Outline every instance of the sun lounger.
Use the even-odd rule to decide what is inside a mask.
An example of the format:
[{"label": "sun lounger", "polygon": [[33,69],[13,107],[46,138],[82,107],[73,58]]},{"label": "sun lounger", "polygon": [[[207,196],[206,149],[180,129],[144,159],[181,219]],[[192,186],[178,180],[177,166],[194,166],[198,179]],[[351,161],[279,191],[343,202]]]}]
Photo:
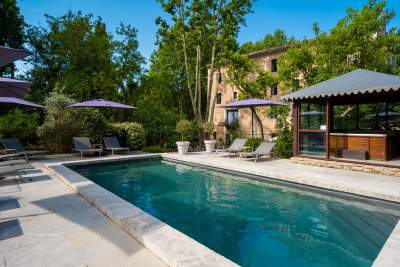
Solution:
[{"label": "sun lounger", "polygon": [[99,155],[100,157],[102,153],[102,149],[96,148],[95,148],[92,146],[88,137],[74,137],[73,140],[74,148],[71,150],[78,152],[79,152],[81,157],[86,153],[99,153]]},{"label": "sun lounger", "polygon": [[244,152],[240,153],[240,158],[253,158],[255,159],[255,163],[261,156],[267,156],[271,157],[271,152],[275,145],[275,143],[267,142],[262,142],[257,148],[254,152]]},{"label": "sun lounger", "polygon": [[47,152],[48,151],[27,151],[25,148],[18,139],[12,138],[8,138],[10,139],[2,139],[1,142],[6,149],[11,149],[15,150],[17,154],[24,156],[27,161],[29,157],[38,156],[46,156]]},{"label": "sun lounger", "polygon": [[12,154],[0,154],[0,160],[8,160],[16,158],[21,155],[14,153]]},{"label": "sun lounger", "polygon": [[217,149],[215,150],[215,154],[216,156],[218,152],[228,152],[228,157],[230,157],[231,153],[239,153],[240,151],[247,141],[247,139],[242,139],[236,138],[230,146],[229,148],[225,149]]},{"label": "sun lounger", "polygon": [[104,149],[107,150],[111,150],[111,153],[114,154],[114,152],[122,151],[129,152],[129,147],[121,147],[119,142],[117,138],[118,137],[112,136],[114,137],[103,137],[103,140],[105,147]]}]

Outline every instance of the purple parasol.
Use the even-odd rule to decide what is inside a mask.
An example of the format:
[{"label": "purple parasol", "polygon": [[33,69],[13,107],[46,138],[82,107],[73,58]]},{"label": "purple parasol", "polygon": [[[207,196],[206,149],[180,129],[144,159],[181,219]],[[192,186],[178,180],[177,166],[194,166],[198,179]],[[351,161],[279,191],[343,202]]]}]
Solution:
[{"label": "purple parasol", "polygon": [[93,100],[77,103],[68,106],[69,108],[88,107],[110,108],[125,109],[132,109],[137,108],[132,106],[119,103],[107,100],[100,99],[96,99],[94,100]]},{"label": "purple parasol", "polygon": [[19,80],[1,77],[0,78],[0,97],[23,97],[28,89],[30,88],[31,83],[26,81]]},{"label": "purple parasol", "polygon": [[0,46],[0,67],[4,66],[11,63],[15,61],[26,57],[32,54],[31,53],[31,52],[25,50],[9,48],[2,46]]},{"label": "purple parasol", "polygon": [[[232,102],[225,104],[220,104],[215,107],[220,108],[251,108],[252,113],[251,123],[252,133],[252,137],[254,137],[254,128],[253,124],[254,124],[253,119],[255,111],[256,112],[254,108],[257,107],[278,106],[287,106],[287,104],[280,102],[272,100],[267,99],[252,98],[248,99]],[[263,127],[262,122],[260,122],[261,131],[263,134]],[[264,139],[264,136],[262,136],[262,139]]]},{"label": "purple parasol", "polygon": [[286,104],[284,103],[272,100],[266,99],[251,98],[249,99],[231,102],[226,104],[220,104],[215,107],[219,108],[245,108],[254,107],[273,106],[286,106]]},{"label": "purple parasol", "polygon": [[21,99],[13,97],[0,97],[0,103],[11,104],[13,104],[27,106],[35,108],[45,108],[44,106],[31,102]]}]

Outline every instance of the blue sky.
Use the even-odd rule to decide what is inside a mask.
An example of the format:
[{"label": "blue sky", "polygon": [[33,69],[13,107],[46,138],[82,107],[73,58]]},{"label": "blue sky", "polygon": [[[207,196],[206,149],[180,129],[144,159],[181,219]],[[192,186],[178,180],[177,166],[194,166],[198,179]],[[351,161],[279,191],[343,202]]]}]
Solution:
[{"label": "blue sky", "polygon": [[[247,16],[247,26],[242,28],[238,37],[240,43],[257,40],[263,37],[266,33],[270,33],[279,28],[283,29],[288,35],[300,38],[312,36],[312,22],[318,22],[323,30],[327,30],[334,26],[338,19],[344,16],[347,7],[359,8],[368,1],[366,0],[285,0],[258,0],[254,5],[254,13]],[[44,14],[59,16],[64,14],[69,10],[75,11],[80,10],[86,13],[91,13],[96,16],[101,16],[106,23],[108,31],[113,33],[121,21],[126,24],[131,24],[139,30],[140,52],[148,59],[154,49],[155,35],[157,28],[154,22],[155,18],[163,14],[159,5],[156,0],[41,0],[17,0],[22,13],[27,24],[45,26]],[[398,14],[393,20],[390,26],[400,26],[400,0],[387,0],[387,6]]]}]

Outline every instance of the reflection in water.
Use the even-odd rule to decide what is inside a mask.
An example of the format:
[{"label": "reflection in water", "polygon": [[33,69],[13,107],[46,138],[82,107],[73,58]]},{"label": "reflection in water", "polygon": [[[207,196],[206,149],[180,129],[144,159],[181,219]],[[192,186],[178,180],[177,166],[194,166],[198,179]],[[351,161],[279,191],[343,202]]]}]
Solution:
[{"label": "reflection in water", "polygon": [[148,161],[119,163],[72,167],[78,172],[170,225],[228,258],[243,266],[370,266],[399,218],[376,205],[362,203],[357,201],[323,195],[286,186],[264,183],[200,168],[166,162]]}]

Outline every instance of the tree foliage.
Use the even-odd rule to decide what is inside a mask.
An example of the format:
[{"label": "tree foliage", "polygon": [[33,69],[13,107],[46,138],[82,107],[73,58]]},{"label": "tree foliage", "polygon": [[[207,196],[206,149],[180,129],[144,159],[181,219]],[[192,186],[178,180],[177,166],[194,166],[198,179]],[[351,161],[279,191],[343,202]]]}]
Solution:
[{"label": "tree foliage", "polygon": [[[15,0],[0,0],[0,46],[4,46],[14,48],[22,48],[24,41],[24,30],[25,24],[23,16],[22,16]],[[10,65],[0,69],[0,75],[9,74],[14,77],[15,66],[12,62]]]},{"label": "tree foliage", "polygon": [[382,72],[396,74],[400,73],[399,65],[388,64],[389,60],[397,57],[397,61],[400,60],[400,37],[398,29],[394,28],[387,31],[385,30],[388,23],[394,16],[394,12],[386,9],[386,1],[379,2],[374,0],[371,0],[359,10],[347,9],[345,17],[339,20],[337,24],[330,30],[326,32],[321,31],[317,23],[313,26],[315,37],[310,40],[305,40],[289,49],[279,62],[279,77],[286,83],[287,87],[295,90],[302,86],[308,86],[339,75],[358,68],[362,68]]},{"label": "tree foliage", "polygon": [[241,25],[245,24],[245,15],[251,11],[252,0],[246,0],[216,1],[179,0],[161,0],[160,2],[163,9],[170,17],[172,21],[172,25],[168,25],[166,21],[160,18],[156,20],[160,28],[158,32],[158,42],[161,48],[164,44],[176,47],[177,59],[180,61],[178,65],[184,65],[183,73],[184,75],[185,86],[189,96],[193,116],[197,124],[198,129],[201,131],[201,126],[203,121],[210,120],[213,107],[215,103],[215,95],[211,95],[211,89],[214,82],[214,71],[220,68],[222,60],[226,52],[236,45],[235,38]]},{"label": "tree foliage", "polygon": [[28,38],[32,49],[34,53],[32,63],[33,67],[29,74],[33,82],[32,90],[33,98],[40,100],[44,96],[48,95],[54,88],[58,88],[59,91],[79,101],[95,98],[118,99],[121,93],[132,92],[142,71],[141,64],[145,61],[138,51],[137,32],[133,27],[122,25],[117,29],[117,33],[123,36],[121,41],[115,41],[111,34],[107,32],[106,26],[100,17],[95,18],[91,15],[85,15],[80,12],[74,13],[70,11],[65,15],[58,17],[46,15],[47,27],[39,27],[33,26],[28,29]]},{"label": "tree foliage", "polygon": [[250,41],[244,43],[240,46],[239,51],[241,54],[245,54],[270,48],[281,46],[295,43],[296,41],[294,37],[288,37],[282,29],[276,29],[273,34],[266,34],[263,38],[263,39],[256,41],[254,43]]},{"label": "tree foliage", "polygon": [[34,143],[36,138],[36,130],[39,124],[39,114],[36,112],[28,111],[17,108],[11,110],[7,113],[0,116],[0,138],[4,138],[9,137],[17,138],[26,143]]}]

